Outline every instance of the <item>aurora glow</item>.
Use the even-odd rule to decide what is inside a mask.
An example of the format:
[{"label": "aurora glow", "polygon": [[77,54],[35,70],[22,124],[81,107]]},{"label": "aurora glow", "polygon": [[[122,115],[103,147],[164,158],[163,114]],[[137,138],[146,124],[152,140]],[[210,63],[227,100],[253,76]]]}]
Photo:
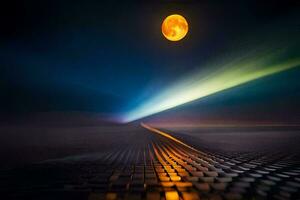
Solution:
[{"label": "aurora glow", "polygon": [[257,53],[247,54],[223,63],[213,64],[209,64],[205,69],[209,68],[211,70],[202,71],[195,73],[171,86],[147,101],[138,106],[128,113],[127,113],[123,119],[124,122],[130,122],[164,111],[189,102],[194,101],[212,94],[223,91],[227,89],[235,87],[248,82],[268,76],[296,67],[300,65],[300,57],[286,58],[286,52],[282,49],[271,53],[268,51]]}]

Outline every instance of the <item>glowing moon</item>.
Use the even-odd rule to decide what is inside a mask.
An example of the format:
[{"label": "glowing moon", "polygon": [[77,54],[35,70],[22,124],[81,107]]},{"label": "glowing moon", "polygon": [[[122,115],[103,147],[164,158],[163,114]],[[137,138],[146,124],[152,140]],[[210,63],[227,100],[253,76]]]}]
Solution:
[{"label": "glowing moon", "polygon": [[162,33],[165,37],[167,39],[171,41],[178,41],[184,38],[186,35],[188,31],[188,24],[186,20],[183,16],[176,14],[172,14],[174,15],[169,15],[169,16],[165,18],[162,24]]}]

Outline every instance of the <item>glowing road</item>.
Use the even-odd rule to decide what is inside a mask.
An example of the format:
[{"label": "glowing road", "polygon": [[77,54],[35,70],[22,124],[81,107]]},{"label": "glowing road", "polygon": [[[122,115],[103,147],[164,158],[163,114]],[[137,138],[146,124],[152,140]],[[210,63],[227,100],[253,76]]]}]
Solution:
[{"label": "glowing road", "polygon": [[[102,138],[100,144],[101,151],[87,154],[73,155],[62,158],[52,159],[15,169],[0,172],[0,183],[2,187],[2,194],[10,199],[46,199],[79,199],[97,200],[101,199],[112,200],[191,200],[214,199],[218,200],[257,199],[295,199],[299,196],[300,172],[299,161],[296,152],[285,152],[286,148],[282,149],[273,148],[274,143],[259,142],[258,136],[250,137],[249,142],[254,150],[244,150],[244,146],[239,150],[223,152],[217,149],[223,144],[212,142],[210,148],[204,147],[207,140],[195,139],[196,135],[178,134],[156,128],[146,124],[140,124],[143,126],[131,127],[129,132],[122,132],[123,126],[118,133],[110,132],[106,135],[114,135],[115,143],[107,148],[103,146],[107,141]],[[272,152],[256,151],[260,145],[266,146],[271,145]],[[230,139],[237,141],[236,135],[231,133]],[[125,137],[118,141],[117,140],[126,133]],[[222,136],[217,138],[222,141]]]}]

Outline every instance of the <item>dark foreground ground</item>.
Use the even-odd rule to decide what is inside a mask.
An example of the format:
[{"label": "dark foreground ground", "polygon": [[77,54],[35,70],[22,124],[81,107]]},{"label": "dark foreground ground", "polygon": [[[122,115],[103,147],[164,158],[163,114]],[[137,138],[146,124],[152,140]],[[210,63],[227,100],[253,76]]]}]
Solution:
[{"label": "dark foreground ground", "polygon": [[[139,124],[127,125],[117,125],[109,123],[82,123],[82,121],[74,123],[70,119],[68,123],[41,123],[39,119],[37,123],[7,123],[1,126],[1,154],[0,189],[1,199],[147,199],[182,199],[186,200],[205,199],[299,199],[300,193],[300,166],[299,151],[300,133],[297,129],[289,130],[285,128],[261,128],[257,129],[249,128],[219,128],[175,129],[171,127],[162,129],[169,135],[163,135],[140,126]],[[170,135],[180,139],[183,143],[173,140]]]}]

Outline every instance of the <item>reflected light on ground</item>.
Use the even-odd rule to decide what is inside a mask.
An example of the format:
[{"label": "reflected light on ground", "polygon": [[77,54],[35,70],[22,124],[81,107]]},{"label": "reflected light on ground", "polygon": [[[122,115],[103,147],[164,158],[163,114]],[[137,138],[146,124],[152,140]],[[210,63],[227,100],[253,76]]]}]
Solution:
[{"label": "reflected light on ground", "polygon": [[177,191],[167,191],[165,194],[166,200],[179,200],[179,196]]},{"label": "reflected light on ground", "polygon": [[[165,190],[165,200],[178,200],[183,198],[185,200],[199,200],[199,193],[190,191],[193,186],[192,182],[188,181],[185,177],[189,177],[189,172],[186,170],[192,170],[196,172],[196,168],[192,167],[189,163],[191,155],[188,155],[182,151],[177,147],[170,145],[162,146],[152,143],[152,147],[155,155],[151,155],[152,159],[157,159],[159,163],[155,165],[155,170],[158,176],[161,185]],[[200,154],[200,152],[193,148],[189,146],[167,133],[154,128],[142,123],[142,126],[150,131],[155,134],[157,134],[164,138],[169,139],[191,151],[196,152]],[[180,192],[180,194],[173,188],[177,188]],[[205,167],[201,169],[207,170]],[[203,176],[203,174],[199,174],[197,175]]]}]

